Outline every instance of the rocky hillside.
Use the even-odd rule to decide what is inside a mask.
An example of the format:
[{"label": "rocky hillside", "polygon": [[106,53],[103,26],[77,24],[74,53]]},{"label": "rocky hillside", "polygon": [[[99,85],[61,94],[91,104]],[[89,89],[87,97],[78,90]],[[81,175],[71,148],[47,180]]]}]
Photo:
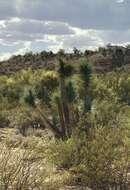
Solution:
[{"label": "rocky hillside", "polygon": [[99,48],[98,51],[93,51],[87,50],[83,53],[76,49],[75,48],[73,53],[65,53],[64,50],[60,50],[57,54],[52,53],[54,52],[49,52],[43,51],[40,53],[35,53],[30,52],[23,55],[12,56],[9,60],[0,62],[0,74],[3,75],[9,75],[21,70],[30,68],[33,70],[41,69],[42,68],[47,69],[54,70],[58,62],[58,59],[61,58],[73,64],[77,65],[81,59],[86,59],[92,64],[95,71],[99,72],[103,72],[110,71],[114,68],[116,67],[120,67],[128,65],[130,65],[130,49],[129,47],[111,46],[110,45],[105,48]]}]

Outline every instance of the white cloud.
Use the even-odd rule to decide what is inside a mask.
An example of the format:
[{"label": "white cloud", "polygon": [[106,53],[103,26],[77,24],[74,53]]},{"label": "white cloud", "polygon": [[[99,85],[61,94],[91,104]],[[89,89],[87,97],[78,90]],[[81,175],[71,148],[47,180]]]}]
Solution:
[{"label": "white cloud", "polygon": [[33,20],[27,19],[21,19],[16,17],[5,21],[0,21],[0,39],[2,39],[7,43],[14,43],[18,41],[30,41],[41,40],[45,38],[45,36],[50,35],[48,36],[59,35],[64,35],[73,34],[74,32],[71,26],[70,26],[66,23],[61,22],[43,21]]},{"label": "white cloud", "polygon": [[11,57],[12,54],[10,53],[3,53],[1,54],[0,55],[0,61],[7,60]]},{"label": "white cloud", "polygon": [[127,44],[130,40],[130,23],[129,19],[130,15],[130,0],[62,0],[5,0],[0,0],[0,55],[1,59],[8,57],[12,54],[22,54],[29,50],[36,51],[49,50],[53,50],[55,53],[58,49],[63,48],[67,51],[70,51],[75,46],[80,49],[83,50],[88,48],[91,49],[97,48],[98,46],[102,46],[108,43],[121,44]]},{"label": "white cloud", "polygon": [[124,0],[118,0],[115,2],[120,3],[124,3],[126,1]]},{"label": "white cloud", "polygon": [[13,55],[20,55],[18,54],[22,55],[26,54],[25,53],[30,51],[31,49],[31,42],[23,42],[25,43],[21,44],[21,48],[13,50],[15,51],[13,52],[4,52],[0,53],[0,61],[7,60],[8,59]]},{"label": "white cloud", "polygon": [[24,45],[24,47],[15,52],[15,55],[21,54],[22,55],[31,50],[31,42],[25,42]]}]

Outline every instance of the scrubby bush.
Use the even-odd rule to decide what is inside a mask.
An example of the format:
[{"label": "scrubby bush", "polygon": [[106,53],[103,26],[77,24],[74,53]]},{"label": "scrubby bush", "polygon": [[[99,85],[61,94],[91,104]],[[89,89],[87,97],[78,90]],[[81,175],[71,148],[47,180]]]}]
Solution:
[{"label": "scrubby bush", "polygon": [[46,174],[44,173],[44,169],[41,163],[42,162],[38,160],[38,157],[31,152],[24,151],[17,149],[8,148],[5,146],[1,144],[0,145],[0,189],[3,190],[8,189],[12,189],[16,190],[17,189],[21,190],[30,189],[36,189],[40,188],[40,185],[42,188],[42,181],[44,178]]},{"label": "scrubby bush", "polygon": [[[43,155],[36,151],[37,145],[36,147],[37,143],[35,140],[35,146],[33,147],[32,144],[33,137],[31,140],[30,138],[30,144],[33,148],[28,149],[24,149],[16,148],[9,146],[8,147],[4,144],[0,143],[0,189],[3,190],[30,190],[28,189],[35,190],[56,190],[70,183],[71,178],[71,174],[69,174],[69,172],[64,171],[60,173],[57,173],[55,168],[46,161]],[[38,146],[40,150],[40,145],[38,142]]]},{"label": "scrubby bush", "polygon": [[51,148],[49,153],[51,159],[59,168],[63,168],[70,171],[73,174],[75,183],[80,183],[85,185],[94,190],[102,190],[119,188],[120,189],[127,189],[129,184],[128,181],[128,173],[130,161],[130,157],[129,146],[130,144],[127,132],[123,129],[100,127],[89,130],[89,135],[84,132],[78,132],[76,136],[72,138],[65,142],[56,142]]}]

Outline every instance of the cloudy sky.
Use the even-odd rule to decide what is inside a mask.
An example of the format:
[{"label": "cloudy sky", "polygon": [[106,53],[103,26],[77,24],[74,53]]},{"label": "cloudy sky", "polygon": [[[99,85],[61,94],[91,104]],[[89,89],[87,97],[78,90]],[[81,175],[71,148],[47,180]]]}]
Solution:
[{"label": "cloudy sky", "polygon": [[82,50],[87,49],[93,49],[99,46],[103,46],[108,43],[119,44],[126,44],[130,42],[130,0],[0,0],[0,60],[9,58],[13,54],[22,54],[27,51],[31,51],[38,52],[44,50],[52,50],[55,52],[59,49],[63,48],[67,51],[71,51],[74,46]]}]

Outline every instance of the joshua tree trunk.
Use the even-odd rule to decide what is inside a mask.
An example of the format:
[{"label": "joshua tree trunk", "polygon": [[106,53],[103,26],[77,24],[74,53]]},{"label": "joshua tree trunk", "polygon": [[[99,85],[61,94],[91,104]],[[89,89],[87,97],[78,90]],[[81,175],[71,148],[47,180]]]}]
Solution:
[{"label": "joshua tree trunk", "polygon": [[61,131],[62,133],[62,138],[63,140],[66,139],[66,129],[65,124],[63,111],[61,102],[59,98],[57,100],[58,111],[60,120]]},{"label": "joshua tree trunk", "polygon": [[66,96],[65,82],[64,77],[60,77],[59,84],[60,82],[60,88],[61,96],[61,100],[62,108],[64,116],[65,123],[66,133],[67,137],[70,137],[71,136],[70,125],[70,115],[68,106],[68,102]]},{"label": "joshua tree trunk", "polygon": [[46,128],[48,128],[54,133],[55,137],[60,138],[62,138],[62,134],[60,130],[53,125],[49,120],[45,114],[44,112],[43,114],[43,109],[41,112],[40,108],[37,108],[37,110],[41,117],[42,121]]}]

